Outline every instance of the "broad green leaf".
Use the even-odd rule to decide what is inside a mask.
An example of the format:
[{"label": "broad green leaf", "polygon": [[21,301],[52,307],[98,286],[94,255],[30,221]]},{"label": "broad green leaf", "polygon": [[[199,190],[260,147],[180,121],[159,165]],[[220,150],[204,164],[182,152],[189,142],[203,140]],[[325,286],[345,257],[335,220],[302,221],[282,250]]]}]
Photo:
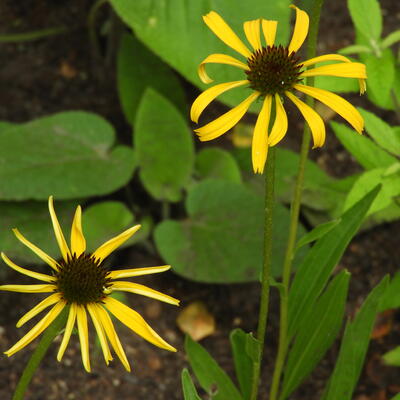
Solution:
[{"label": "broad green leaf", "polygon": [[349,46],[348,46],[339,50],[338,53],[345,55],[355,54],[360,53],[371,53],[372,51],[370,47],[363,45],[351,45]]},{"label": "broad green leaf", "polygon": [[397,162],[397,159],[389,154],[366,137],[360,135],[352,129],[342,124],[331,122],[331,126],[337,137],[343,145],[356,159],[365,169],[372,169],[376,168],[387,167]]},{"label": "broad green leaf", "polygon": [[230,339],[234,361],[236,375],[238,380],[241,392],[244,400],[250,400],[252,378],[253,364],[253,360],[248,354],[246,350],[246,345],[250,334],[246,333],[242,330],[237,328],[231,332]]},{"label": "broad green leaf", "polygon": [[206,148],[197,153],[195,165],[196,175],[201,179],[211,178],[227,180],[239,183],[241,182],[241,173],[236,161],[230,153],[218,147],[209,147],[211,148]]},{"label": "broad green leaf", "polygon": [[337,224],[341,222],[340,218],[319,225],[305,235],[301,237],[296,246],[296,250],[307,244],[311,243],[321,238],[322,237],[334,228]]},{"label": "broad green leaf", "polygon": [[287,398],[301,383],[312,371],[333,343],[341,327],[344,314],[350,275],[347,271],[343,271],[335,277],[321,296],[316,302],[314,307],[304,316],[293,346],[290,350],[285,368],[281,399]]},{"label": "broad green leaf", "polygon": [[400,366],[400,346],[399,346],[394,349],[388,352],[383,355],[383,359],[386,364],[393,366]]},{"label": "broad green leaf", "polygon": [[367,132],[373,139],[378,145],[390,153],[395,155],[400,156],[400,136],[396,133],[392,127],[383,120],[376,116],[376,115],[361,108],[359,110],[364,119],[365,123],[365,127]]},{"label": "broad green leaf", "polygon": [[351,17],[356,28],[370,41],[377,42],[380,38],[382,30],[382,15],[380,7],[378,0],[348,0],[348,6],[350,13]]},{"label": "broad green leaf", "polygon": [[400,394],[399,392],[396,396],[391,399],[392,400],[400,400]]},{"label": "broad green leaf", "polygon": [[136,115],[134,142],[135,152],[140,170],[140,178],[147,191],[158,200],[165,200],[173,202],[180,200],[182,189],[188,184],[194,164],[194,146],[192,134],[187,126],[186,122],[178,111],[169,101],[149,87],[143,97]]},{"label": "broad green leaf", "polygon": [[17,125],[17,124],[5,121],[0,121],[0,131],[5,130],[12,127]]},{"label": "broad green leaf", "polygon": [[[203,282],[225,283],[258,281],[262,265],[263,243],[263,217],[264,209],[262,197],[258,196],[242,185],[228,181],[214,180],[206,180],[190,189],[186,201],[187,219],[183,221],[165,220],[155,228],[155,242],[159,252],[166,262],[174,266],[174,271],[179,274],[190,279]],[[272,246],[272,273],[276,276],[280,274],[288,231],[289,221],[289,211],[277,202],[274,211],[274,238]],[[304,257],[305,252],[303,248],[297,255],[297,261]],[[302,227],[299,233],[304,232]]]},{"label": "broad green leaf", "polygon": [[[218,39],[207,27],[203,21],[202,16],[213,10],[219,13],[237,34],[247,44],[243,31],[243,22],[262,17],[267,19],[279,21],[277,36],[277,42],[286,44],[289,34],[290,0],[278,0],[273,2],[254,0],[243,2],[236,0],[159,0],[155,1],[141,0],[130,1],[122,0],[111,0],[110,2],[117,13],[128,26],[132,28],[139,39],[156,54],[193,84],[201,88],[208,87],[200,82],[197,72],[199,63],[212,53],[222,53],[231,55],[245,62],[244,57],[237,53]],[[209,72],[211,77],[215,77],[216,81],[223,82],[246,79],[244,72],[237,68],[225,65],[210,65]],[[230,90],[226,95],[221,96],[221,100],[231,105],[236,105],[244,99],[249,92],[245,89]]]},{"label": "broad green leaf", "polygon": [[184,397],[184,400],[201,400],[200,396],[199,396],[191,378],[189,371],[186,368],[182,370],[181,379]]},{"label": "broad green leaf", "polygon": [[400,41],[400,30],[395,30],[397,31],[392,32],[383,39],[381,43],[381,46],[383,49],[391,46],[399,41]]},{"label": "broad green leaf", "polygon": [[185,110],[186,106],[185,94],[175,73],[155,55],[132,35],[128,34],[124,34],[121,39],[117,61],[117,78],[119,97],[126,119],[133,124],[138,106],[143,95],[147,87],[151,87],[168,99],[180,110]]},{"label": "broad green leaf", "polygon": [[211,396],[215,400],[242,400],[242,397],[236,387],[228,376],[206,350],[198,343],[194,341],[187,335],[185,339],[185,350],[194,373],[203,389],[209,394],[216,393]]},{"label": "broad green leaf", "polygon": [[382,312],[386,310],[391,309],[400,308],[400,272],[398,272],[391,280],[384,294],[383,294],[381,302],[379,308],[379,312]]},{"label": "broad green leaf", "polygon": [[315,76],[315,87],[338,93],[359,92],[359,82],[355,79],[344,79],[340,77],[322,76]]},{"label": "broad green leaf", "polygon": [[124,146],[114,146],[115,134],[113,127],[105,120],[99,116],[91,113],[80,111],[68,111],[40,118],[24,124],[20,124],[0,132],[0,162],[2,166],[0,173],[1,186],[0,191],[0,198],[4,200],[46,200],[51,193],[58,200],[64,199],[82,198],[110,193],[125,185],[131,178],[134,167],[134,155],[130,147]]},{"label": "broad green leaf", "polygon": [[353,321],[349,321],[346,326],[345,332],[343,337],[339,354],[333,373],[329,381],[323,400],[350,400],[355,387],[359,378],[365,358],[379,305],[381,299],[386,289],[388,281],[387,275],[370,293],[359,311],[356,315]]},{"label": "broad green leaf", "polygon": [[350,209],[342,215],[340,223],[315,243],[315,244],[307,254],[297,271],[289,292],[289,334],[292,338],[296,332],[301,322],[303,315],[309,311],[324,288],[330,276],[343,254],[352,237],[356,234],[368,210],[377,194],[379,193],[380,187],[376,187],[362,199]]}]

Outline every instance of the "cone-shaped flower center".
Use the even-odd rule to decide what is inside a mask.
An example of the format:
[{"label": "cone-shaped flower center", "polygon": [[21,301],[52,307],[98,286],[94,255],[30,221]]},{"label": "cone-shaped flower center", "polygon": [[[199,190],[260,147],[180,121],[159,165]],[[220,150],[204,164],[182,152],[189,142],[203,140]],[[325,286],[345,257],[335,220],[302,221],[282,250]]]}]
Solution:
[{"label": "cone-shaped flower center", "polygon": [[107,277],[109,271],[101,265],[99,260],[96,260],[90,255],[83,253],[78,257],[74,254],[66,263],[63,259],[59,264],[60,268],[55,274],[57,279],[56,284],[59,292],[68,303],[85,304],[96,302],[101,302],[105,296],[104,289],[110,286],[110,278]]},{"label": "cone-shaped flower center", "polygon": [[300,61],[295,52],[289,52],[287,47],[280,46],[271,46],[263,47],[259,50],[255,50],[251,56],[246,60],[250,71],[246,71],[251,88],[261,93],[262,96],[273,95],[277,93],[282,94],[289,89],[295,84],[301,81],[299,77],[302,65],[297,63]]}]

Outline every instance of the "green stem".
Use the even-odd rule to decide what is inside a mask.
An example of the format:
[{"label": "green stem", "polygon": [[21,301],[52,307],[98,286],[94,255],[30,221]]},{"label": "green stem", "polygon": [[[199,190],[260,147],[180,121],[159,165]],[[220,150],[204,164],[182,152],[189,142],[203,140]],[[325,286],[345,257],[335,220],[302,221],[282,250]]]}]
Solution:
[{"label": "green stem", "polygon": [[101,53],[96,31],[96,20],[97,14],[99,10],[102,6],[108,2],[108,0],[97,0],[90,9],[88,14],[87,21],[89,36],[90,41],[93,54],[95,58],[99,59]]},{"label": "green stem", "polygon": [[34,374],[40,363],[54,339],[64,327],[67,319],[67,308],[65,308],[60,314],[53,322],[45,331],[37,347],[28,362],[18,383],[12,398],[12,400],[23,400],[25,392]]},{"label": "green stem", "polygon": [[16,43],[21,42],[32,41],[44,38],[61,34],[67,32],[67,28],[63,27],[57,27],[55,28],[51,28],[35,31],[16,34],[4,34],[0,35],[0,43]]},{"label": "green stem", "polygon": [[261,293],[258,324],[257,335],[260,350],[258,359],[253,363],[252,386],[250,400],[256,400],[258,393],[261,366],[267,322],[269,301],[270,281],[271,254],[272,252],[272,224],[274,200],[275,157],[275,147],[270,147],[268,155],[265,176],[265,201],[264,240],[264,258],[261,282]]},{"label": "green stem", "polygon": [[[298,170],[293,197],[291,205],[289,234],[286,249],[283,266],[283,275],[282,279],[283,289],[281,293],[280,311],[279,342],[278,351],[276,359],[270,394],[270,400],[276,400],[278,397],[280,382],[290,339],[288,336],[288,308],[289,290],[292,264],[295,253],[294,250],[296,244],[298,223],[300,211],[305,169],[311,138],[309,127],[305,125],[303,133]],[[315,57],[316,53],[317,40],[320,15],[323,0],[314,0],[311,15],[310,27],[307,48],[307,59]],[[307,97],[306,103],[313,108],[314,102],[313,97]],[[307,79],[307,84],[313,86],[314,82],[314,78],[312,77]]]}]

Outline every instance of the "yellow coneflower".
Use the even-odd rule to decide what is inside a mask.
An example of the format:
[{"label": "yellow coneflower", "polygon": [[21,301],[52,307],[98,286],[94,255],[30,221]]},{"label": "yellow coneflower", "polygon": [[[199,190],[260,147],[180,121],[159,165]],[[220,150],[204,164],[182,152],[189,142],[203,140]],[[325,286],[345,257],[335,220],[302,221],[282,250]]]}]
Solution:
[{"label": "yellow coneflower", "polygon": [[[198,72],[201,79],[204,83],[212,82],[205,70],[206,63],[226,64],[242,69],[246,75],[246,79],[216,85],[204,91],[194,102],[191,109],[191,119],[197,123],[202,112],[217,96],[231,89],[246,86],[253,91],[244,101],[226,113],[209,123],[195,130],[201,141],[207,141],[219,137],[238,123],[253,102],[259,98],[264,100],[254,129],[252,143],[252,159],[254,172],[262,174],[267,157],[268,147],[276,145],[285,136],[288,126],[287,116],[283,104],[283,96],[289,98],[298,108],[310,127],[315,147],[323,146],[325,139],[325,127],[322,118],[310,107],[293,94],[293,89],[313,97],[331,108],[349,122],[357,132],[361,133],[364,125],[363,119],[358,111],[347,101],[335,94],[325,90],[302,84],[303,78],[318,76],[335,76],[359,79],[360,93],[364,93],[365,89],[366,69],[364,64],[353,62],[341,55],[331,54],[320,56],[304,61],[300,61],[297,52],[302,45],[308,33],[309,19],[307,13],[294,6],[290,6],[296,10],[296,20],[292,39],[287,47],[274,45],[278,21],[260,19],[244,22],[245,35],[253,50],[250,50],[231,29],[218,13],[211,11],[202,19],[218,38],[245,58],[245,62],[224,54],[211,54],[201,62]],[[337,63],[307,69],[312,65],[328,61],[337,61]],[[275,105],[275,118],[269,130],[272,105]],[[265,41],[265,46],[261,44],[260,29],[262,30]]]},{"label": "yellow coneflower", "polygon": [[152,267],[109,271],[103,264],[104,259],[127,240],[139,229],[140,225],[134,226],[106,242],[92,253],[86,253],[86,242],[82,231],[81,216],[81,206],[77,207],[71,228],[71,247],[68,247],[53,206],[53,199],[50,195],[48,206],[55,234],[62,256],[61,261],[55,260],[24,237],[17,229],[13,230],[17,238],[52,268],[52,275],[35,272],[18,266],[2,252],[1,257],[8,266],[21,273],[45,283],[29,285],[1,285],[0,290],[30,293],[52,293],[23,316],[17,323],[18,328],[50,306],[50,310],[34,327],[4,354],[11,356],[29,344],[50,325],[65,307],[69,307],[68,317],[63,338],[57,356],[58,362],[62,359],[74,327],[77,322],[83,364],[85,369],[90,373],[88,326],[88,312],[97,332],[106,364],[113,359],[110,350],[110,344],[126,369],[130,372],[130,365],[111,320],[110,313],[129,328],[156,346],[172,351],[177,350],[163,340],[145,321],[137,312],[109,295],[114,291],[123,291],[146,296],[178,306],[178,300],[140,284],[118,280],[120,279],[162,272],[170,269],[169,265]]}]

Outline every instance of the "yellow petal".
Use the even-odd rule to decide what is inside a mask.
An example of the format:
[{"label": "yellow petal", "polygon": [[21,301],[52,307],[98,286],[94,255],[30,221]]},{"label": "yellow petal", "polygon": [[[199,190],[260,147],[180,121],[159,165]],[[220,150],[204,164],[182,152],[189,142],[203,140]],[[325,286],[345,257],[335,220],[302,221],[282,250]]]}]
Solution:
[{"label": "yellow petal", "polygon": [[130,282],[122,281],[113,281],[111,288],[113,290],[120,291],[124,291],[141,295],[156,299],[167,303],[175,305],[179,305],[180,301],[179,300],[167,295],[140,284]]},{"label": "yellow petal", "polygon": [[291,93],[287,91],[285,93],[288,98],[296,105],[302,114],[309,126],[313,137],[314,143],[314,147],[320,147],[324,144],[325,140],[325,126],[323,121],[321,117],[309,106],[303,102]]},{"label": "yellow petal", "polygon": [[59,270],[57,262],[43,251],[25,238],[19,231],[17,228],[14,228],[13,231],[16,237],[26,246],[30,249],[40,258],[56,271],[58,271]]},{"label": "yellow petal", "polygon": [[209,28],[221,41],[247,58],[251,55],[250,51],[222,18],[220,15],[213,11],[202,17]]},{"label": "yellow petal", "polygon": [[75,324],[77,312],[77,305],[74,303],[72,303],[69,310],[68,317],[63,337],[57,356],[57,361],[61,361],[68,344]]},{"label": "yellow petal", "polygon": [[109,240],[102,245],[93,253],[93,257],[101,261],[114,251],[117,248],[123,244],[127,240],[136,232],[140,229],[141,225],[137,225],[128,229],[117,236]]},{"label": "yellow petal", "polygon": [[115,299],[108,297],[104,299],[105,306],[115,317],[132,330],[145,339],[151,343],[161,348],[171,351],[176,351],[176,349],[170,345],[159,336],[145,321],[140,315],[129,307]]},{"label": "yellow petal", "polygon": [[260,19],[255,19],[257,20],[253,20],[245,22],[243,26],[244,26],[244,31],[247,39],[249,43],[250,43],[254,50],[258,50],[261,49],[260,32]]},{"label": "yellow petal", "polygon": [[61,253],[65,261],[68,261],[68,257],[72,256],[71,255],[65,239],[58,220],[54,209],[53,202],[53,196],[50,196],[48,201],[48,205],[51,218],[55,234]]},{"label": "yellow petal", "polygon": [[320,56],[319,56],[312,58],[308,60],[299,62],[300,65],[301,63],[303,67],[307,67],[321,62],[331,61],[352,62],[351,60],[346,57],[342,55],[336,54],[328,54]]},{"label": "yellow petal", "polygon": [[281,100],[279,94],[275,94],[275,104],[276,114],[275,119],[269,138],[268,142],[269,146],[273,146],[280,142],[287,132],[288,124],[287,114],[286,113]]},{"label": "yellow petal", "polygon": [[252,157],[253,169],[255,173],[263,173],[264,167],[266,161],[268,148],[268,129],[270,117],[271,109],[272,97],[271,95],[267,95],[263,103],[263,105],[258,117],[254,130],[252,144]]},{"label": "yellow petal", "polygon": [[56,291],[56,289],[57,289],[55,285],[45,284],[39,284],[35,285],[0,285],[0,290],[7,291],[19,292],[24,293],[44,293]]},{"label": "yellow petal", "polygon": [[360,63],[337,63],[335,64],[326,65],[305,71],[301,73],[300,77],[319,76],[334,76],[351,78],[355,78],[366,79],[366,68],[364,64]]},{"label": "yellow petal", "polygon": [[278,22],[273,20],[267,20],[263,19],[262,22],[262,28],[264,36],[267,46],[273,46],[275,41]]},{"label": "yellow petal", "polygon": [[160,266],[140,268],[117,270],[109,272],[108,277],[112,279],[116,279],[133,277],[146,275],[155,273],[159,273],[164,272],[170,269],[172,267],[169,265],[163,265],[165,266]]},{"label": "yellow petal", "polygon": [[248,84],[250,82],[247,80],[241,80],[239,81],[229,82],[216,85],[206,90],[198,96],[192,105],[190,113],[191,120],[196,123],[198,123],[198,119],[205,108],[217,97],[228,90],[241,86]]},{"label": "yellow petal", "polygon": [[244,63],[228,55],[222,54],[211,54],[201,62],[198,68],[198,74],[202,82],[208,84],[214,81],[208,75],[205,70],[206,64],[212,63],[223,64],[234,66],[244,70],[249,70],[249,67]]},{"label": "yellow petal", "polygon": [[82,229],[82,224],[81,220],[82,214],[81,208],[79,205],[76,210],[72,226],[71,233],[71,250],[72,254],[75,254],[78,258],[86,249],[86,241],[83,234]]},{"label": "yellow petal", "polygon": [[56,293],[49,296],[42,301],[34,307],[28,312],[18,321],[16,325],[18,328],[34,317],[48,307],[56,303],[61,300],[61,297],[59,293]]},{"label": "yellow petal", "polygon": [[364,121],[361,115],[355,107],[350,103],[341,97],[331,92],[321,89],[303,85],[297,84],[293,86],[294,88],[308,95],[313,97],[326,105],[332,109],[340,115],[346,120],[350,123],[357,132],[362,133],[364,126]]},{"label": "yellow petal", "polygon": [[306,12],[303,11],[297,7],[293,5],[289,6],[296,10],[296,20],[294,30],[291,41],[289,45],[289,54],[292,52],[296,52],[302,45],[308,33],[309,23],[309,18]]},{"label": "yellow petal", "polygon": [[198,134],[201,141],[206,141],[214,139],[220,136],[232,128],[244,115],[247,111],[251,104],[260,94],[257,92],[255,92],[237,106],[232,109],[218,118],[202,127],[195,130],[196,133]]},{"label": "yellow petal", "polygon": [[67,303],[59,301],[46,315],[43,319],[38,322],[34,327],[13,346],[8,350],[4,353],[9,357],[19,351],[30,343],[44,331],[54,320],[60,313]]},{"label": "yellow petal", "polygon": [[92,304],[87,304],[87,308],[89,313],[91,317],[97,333],[100,343],[105,361],[108,366],[109,362],[109,361],[113,360],[104,330],[103,326],[100,319],[97,316],[97,312],[96,314],[94,303]]},{"label": "yellow petal", "polygon": [[47,282],[52,282],[56,279],[54,277],[49,275],[36,272],[23,268],[17,265],[13,262],[2,252],[1,253],[1,257],[8,266],[13,269],[21,273],[22,274],[29,276],[35,279]]},{"label": "yellow petal", "polygon": [[81,305],[77,305],[77,322],[81,351],[82,359],[84,367],[87,372],[91,371],[90,365],[89,350],[88,330],[87,321],[87,316],[85,308]]},{"label": "yellow petal", "polygon": [[115,330],[111,319],[106,310],[101,306],[95,303],[94,308],[98,317],[112,346],[117,355],[127,371],[130,372],[131,370],[128,360]]}]

